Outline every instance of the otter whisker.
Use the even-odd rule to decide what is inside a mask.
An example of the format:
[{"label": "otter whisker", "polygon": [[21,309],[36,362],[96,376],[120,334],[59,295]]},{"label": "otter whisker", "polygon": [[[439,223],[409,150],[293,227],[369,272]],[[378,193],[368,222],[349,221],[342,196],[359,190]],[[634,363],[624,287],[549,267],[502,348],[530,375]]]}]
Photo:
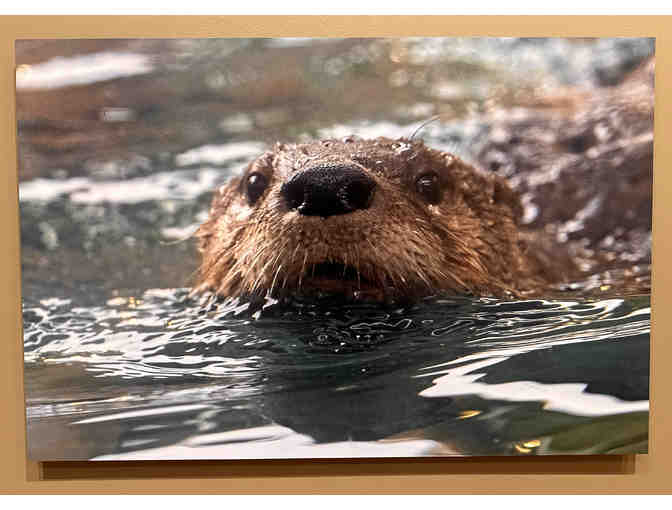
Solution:
[{"label": "otter whisker", "polygon": [[260,287],[263,277],[266,273],[267,268],[275,266],[278,261],[282,255],[282,250],[278,250],[277,254],[276,254],[275,258],[270,258],[264,265],[260,271],[258,277],[255,281],[253,287],[253,291],[256,291],[258,287]]},{"label": "otter whisker", "polygon": [[432,117],[421,123],[414,131],[411,135],[409,139],[409,141],[413,141],[418,132],[431,123],[436,121],[436,120],[440,119],[440,115],[436,115]]},{"label": "otter whisker", "polygon": [[268,260],[264,265],[258,272],[256,278],[251,282],[250,289],[251,292],[256,292],[258,288],[260,288],[265,275],[265,269],[269,267],[271,263],[271,260]]},{"label": "otter whisker", "polygon": [[416,268],[416,274],[422,282],[424,282],[426,286],[430,287],[429,283],[424,273],[420,268]]},{"label": "otter whisker", "polygon": [[294,262],[296,255],[298,251],[301,247],[301,243],[296,243],[295,249],[294,250],[290,259],[290,262]]},{"label": "otter whisker", "polygon": [[302,286],[302,281],[305,270],[306,262],[307,264],[308,253],[307,249],[304,249],[304,256],[302,265],[301,270],[299,274],[299,280],[298,285],[300,290]]},{"label": "otter whisker", "polygon": [[161,240],[159,241],[159,245],[164,246],[172,246],[189,240],[190,239],[194,238],[199,230],[199,228],[195,228],[192,232],[183,237],[175,239],[176,240],[170,241],[165,241]]},{"label": "otter whisker", "polygon": [[273,291],[275,286],[276,280],[280,270],[281,270],[283,266],[281,263],[276,270],[275,275],[271,284],[270,290],[268,294],[273,295]]},{"label": "otter whisker", "polygon": [[[255,255],[253,260],[248,263],[246,262],[244,263],[248,266],[254,267],[260,259],[266,256],[266,251],[265,247],[259,248],[254,247],[246,252],[245,253],[245,257],[246,259],[250,252],[251,251],[256,248],[256,255]],[[238,259],[242,261],[245,259]]]}]

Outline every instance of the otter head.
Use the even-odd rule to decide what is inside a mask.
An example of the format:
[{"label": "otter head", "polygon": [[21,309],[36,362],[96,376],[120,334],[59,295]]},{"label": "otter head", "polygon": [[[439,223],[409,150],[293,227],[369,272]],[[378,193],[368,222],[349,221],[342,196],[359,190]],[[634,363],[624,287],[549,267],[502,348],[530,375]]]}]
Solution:
[{"label": "otter head", "polygon": [[295,145],[279,144],[250,163],[241,176],[233,179],[215,193],[209,217],[197,233],[203,258],[195,291],[209,290],[224,296],[278,296],[301,293],[323,292],[360,296],[370,299],[411,298],[439,293],[503,295],[513,291],[526,269],[518,242],[517,222],[521,209],[518,199],[505,182],[494,176],[482,174],[452,154],[430,149],[418,140],[378,138],[370,141],[349,137],[342,140],[327,140]]}]

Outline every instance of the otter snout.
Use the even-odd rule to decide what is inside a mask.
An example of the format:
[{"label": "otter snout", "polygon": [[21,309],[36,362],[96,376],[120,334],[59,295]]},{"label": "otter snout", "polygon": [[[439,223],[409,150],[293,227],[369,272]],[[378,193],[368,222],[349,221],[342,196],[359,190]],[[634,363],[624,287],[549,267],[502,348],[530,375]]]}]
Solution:
[{"label": "otter snout", "polygon": [[281,186],[281,194],[289,208],[307,216],[319,216],[326,217],[350,213],[354,211],[368,208],[371,203],[377,183],[360,168],[354,165],[344,164],[321,164],[301,171],[295,174]]}]

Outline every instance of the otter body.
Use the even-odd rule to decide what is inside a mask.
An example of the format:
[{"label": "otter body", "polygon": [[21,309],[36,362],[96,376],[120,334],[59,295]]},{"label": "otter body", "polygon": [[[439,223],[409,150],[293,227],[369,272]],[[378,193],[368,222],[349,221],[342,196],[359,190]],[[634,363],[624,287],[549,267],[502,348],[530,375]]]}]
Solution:
[{"label": "otter body", "polygon": [[454,155],[429,148],[420,140],[378,138],[370,140],[351,137],[292,145],[280,143],[251,162],[243,173],[215,192],[208,220],[197,231],[202,260],[195,292],[210,291],[223,296],[279,296],[320,292],[336,293],[376,300],[419,297],[436,294],[468,294],[501,297],[516,296],[564,278],[562,272],[526,247],[526,234],[519,228],[522,209],[518,196],[501,177],[483,173]]}]

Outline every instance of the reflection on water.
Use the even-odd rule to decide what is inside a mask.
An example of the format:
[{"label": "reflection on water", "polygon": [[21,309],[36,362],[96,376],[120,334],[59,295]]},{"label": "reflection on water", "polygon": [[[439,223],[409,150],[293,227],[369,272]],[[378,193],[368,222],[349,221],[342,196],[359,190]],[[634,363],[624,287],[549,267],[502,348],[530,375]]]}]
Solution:
[{"label": "reflection on water", "polygon": [[[255,313],[236,300],[201,304],[187,299],[187,289],[146,291],[140,298],[117,298],[100,307],[80,307],[67,300],[47,299],[25,305],[26,364],[31,435],[46,426],[91,447],[80,451],[77,458],[218,458],[549,453],[587,453],[642,450],[647,435],[649,298],[504,302],[488,299],[429,299],[413,307],[391,308],[334,301],[274,303]],[[35,437],[33,455],[48,456]],[[68,381],[65,400],[54,393]]]},{"label": "reflection on water", "polygon": [[[506,302],[489,299],[436,297],[398,308],[332,300],[268,303],[256,310],[247,303],[188,299],[188,285],[198,259],[190,235],[207,215],[212,192],[271,143],[356,134],[364,138],[409,136],[421,123],[438,113],[442,121],[425,126],[419,136],[430,146],[473,160],[492,133],[492,120],[508,108],[520,114],[536,93],[570,86],[582,92],[613,85],[654,51],[652,39],[273,39],[17,41],[17,97],[28,447],[31,459],[144,459],[414,456],[418,455],[515,455],[642,452],[647,450],[650,310],[649,283],[650,217],[640,217],[641,235],[622,248],[617,233],[605,239],[613,254],[613,268],[559,290],[548,300]],[[526,223],[540,213],[528,195],[524,200]],[[582,216],[558,219],[560,224],[580,232]]]}]

